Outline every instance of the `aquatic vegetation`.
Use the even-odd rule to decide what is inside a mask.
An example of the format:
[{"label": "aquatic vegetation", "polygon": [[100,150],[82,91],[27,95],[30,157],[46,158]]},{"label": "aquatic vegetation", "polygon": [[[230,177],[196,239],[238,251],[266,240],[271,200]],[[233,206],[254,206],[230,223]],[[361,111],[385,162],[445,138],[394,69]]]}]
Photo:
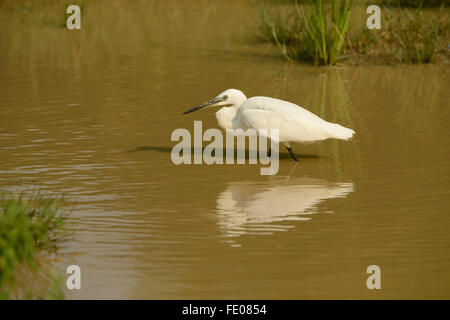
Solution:
[{"label": "aquatic vegetation", "polygon": [[315,61],[324,64],[334,64],[340,54],[344,40],[349,28],[349,20],[351,9],[353,4],[353,0],[331,0],[331,21],[328,22],[326,5],[324,0],[319,0],[314,2],[310,2],[307,6],[309,12],[307,14],[303,8],[302,12],[306,29],[310,40],[314,43],[315,53]]},{"label": "aquatic vegetation", "polygon": [[398,39],[401,49],[399,59],[400,61],[408,63],[430,63],[435,56],[437,41],[437,33],[438,27],[434,20],[425,19],[423,14],[419,13],[415,15],[409,15],[409,19],[406,23],[401,20],[398,24],[398,28],[393,28],[393,35]]},{"label": "aquatic vegetation", "polygon": [[282,54],[289,60],[310,61],[314,61],[314,49],[311,41],[309,41],[304,24],[303,19],[298,19],[297,13],[286,16],[279,11],[272,10],[270,14],[268,12],[264,4],[261,11],[261,23],[258,30],[257,39],[277,45],[281,50]]},{"label": "aquatic vegetation", "polygon": [[[60,210],[61,199],[56,199],[48,198],[38,193],[35,193],[29,197],[22,194],[16,194],[11,197],[2,196],[0,199],[0,299],[8,299],[12,297],[16,288],[17,281],[17,274],[22,267],[29,268],[34,271],[38,271],[39,267],[36,257],[39,250],[50,250],[54,249],[57,241],[64,237],[66,214]],[[36,296],[31,292],[26,292],[25,296],[32,297]],[[51,287],[56,280],[52,279]],[[54,289],[50,288],[52,292],[56,292]]]},{"label": "aquatic vegetation", "polygon": [[384,63],[409,63],[414,64],[429,63],[437,61],[447,62],[449,57],[448,42],[448,12],[440,9],[439,14],[427,15],[421,10],[412,10],[404,9],[399,12],[388,11],[385,16],[384,27],[377,32],[372,32],[364,28],[356,38],[352,41],[353,49],[359,57],[357,58]]},{"label": "aquatic vegetation", "polygon": [[380,5],[392,6],[407,7],[413,7],[417,8],[422,7],[436,7],[448,4],[448,0],[379,0],[377,4]]},{"label": "aquatic vegetation", "polygon": [[266,34],[261,38],[265,38],[278,45],[282,51],[283,55],[289,59],[313,62],[316,64],[333,65],[339,57],[344,43],[345,37],[349,29],[349,21],[353,0],[332,0],[329,5],[325,0],[319,0],[317,1],[308,1],[305,5],[301,6],[295,1],[295,14],[290,17],[286,20],[279,14],[273,20],[269,15],[264,4],[262,7],[262,24],[260,28],[262,34]]},{"label": "aquatic vegetation", "polygon": [[[287,59],[324,65],[333,64],[345,58],[349,63],[361,63],[365,62],[389,64],[398,63],[428,63],[437,61],[447,63],[449,56],[448,44],[449,30],[448,22],[449,12],[444,6],[431,12],[422,10],[427,2],[418,1],[418,6],[414,9],[405,9],[383,7],[382,22],[382,30],[370,30],[366,28],[365,21],[359,17],[358,23],[352,22],[353,29],[349,30],[350,23],[349,19],[352,2],[340,1],[318,1],[304,5],[299,5],[283,6],[283,12],[278,8],[271,7],[269,12],[266,5],[262,4],[260,24],[258,30],[259,40],[274,44],[280,48],[282,53]],[[366,7],[357,7],[360,11]]]},{"label": "aquatic vegetation", "polygon": [[[412,8],[413,7],[417,8],[419,7],[438,7],[444,5],[449,5],[449,0],[374,0],[365,0],[365,6],[374,4],[395,7],[408,7]],[[311,0],[265,0],[272,4],[291,4],[295,2],[301,3],[305,3]],[[329,2],[333,0],[331,0],[325,0]]]},{"label": "aquatic vegetation", "polygon": [[290,45],[294,44],[302,38],[301,32],[303,31],[304,24],[302,19],[296,19],[296,15],[292,13],[286,16],[279,10],[273,10],[269,13],[265,4],[263,2],[260,13],[261,22],[258,27],[259,30],[255,36],[259,40],[273,43],[274,44],[280,43],[286,45]]}]

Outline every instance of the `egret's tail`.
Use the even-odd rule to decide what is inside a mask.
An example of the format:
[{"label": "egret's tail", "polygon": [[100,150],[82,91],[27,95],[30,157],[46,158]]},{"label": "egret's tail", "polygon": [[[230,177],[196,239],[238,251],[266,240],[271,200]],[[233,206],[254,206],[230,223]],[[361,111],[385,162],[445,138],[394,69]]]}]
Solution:
[{"label": "egret's tail", "polygon": [[349,128],[347,128],[335,123],[329,123],[329,125],[327,131],[329,134],[331,139],[332,138],[346,140],[350,139],[355,133],[355,131]]}]

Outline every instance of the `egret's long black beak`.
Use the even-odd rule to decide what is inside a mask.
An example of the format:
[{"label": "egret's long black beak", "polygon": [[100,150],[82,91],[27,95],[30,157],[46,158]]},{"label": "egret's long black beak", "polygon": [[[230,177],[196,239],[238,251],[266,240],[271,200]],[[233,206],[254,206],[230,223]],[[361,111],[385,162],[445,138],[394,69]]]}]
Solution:
[{"label": "egret's long black beak", "polygon": [[209,106],[222,101],[225,99],[221,97],[217,97],[204,103],[200,105],[186,111],[182,114],[187,114],[198,110],[205,107]]}]

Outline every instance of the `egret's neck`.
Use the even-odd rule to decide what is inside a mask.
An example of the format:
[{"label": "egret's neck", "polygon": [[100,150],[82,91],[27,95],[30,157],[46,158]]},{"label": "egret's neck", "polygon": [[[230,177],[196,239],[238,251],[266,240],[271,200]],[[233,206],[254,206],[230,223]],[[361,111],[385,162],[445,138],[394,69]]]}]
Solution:
[{"label": "egret's neck", "polygon": [[[219,126],[224,129],[233,129],[232,122],[236,116],[239,110],[242,105],[247,99],[247,98],[243,92],[239,90],[233,90],[226,102],[230,106],[223,107],[216,113],[216,117],[218,121]],[[230,89],[224,92],[232,90]]]},{"label": "egret's neck", "polygon": [[239,109],[239,106],[232,106],[228,107],[224,107],[220,109],[216,112],[216,116],[219,126],[224,129],[232,129],[232,121],[235,117]]}]

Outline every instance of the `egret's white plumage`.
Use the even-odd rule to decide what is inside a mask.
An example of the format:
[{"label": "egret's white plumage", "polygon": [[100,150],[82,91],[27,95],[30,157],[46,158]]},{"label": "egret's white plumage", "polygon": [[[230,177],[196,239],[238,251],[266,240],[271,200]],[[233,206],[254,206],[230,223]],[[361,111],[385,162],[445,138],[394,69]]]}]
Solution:
[{"label": "egret's white plumage", "polygon": [[235,89],[228,89],[221,93],[215,98],[197,107],[190,109],[184,113],[192,112],[204,107],[215,106],[223,106],[216,114],[219,126],[225,129],[247,129],[251,128],[256,130],[263,129],[271,130],[272,129],[279,129],[279,142],[283,142],[295,160],[296,158],[291,149],[289,142],[313,142],[332,138],[344,140],[348,140],[355,134],[354,130],[347,128],[335,123],[327,122],[311,112],[291,102],[273,98],[260,96],[247,98],[242,91]]}]

